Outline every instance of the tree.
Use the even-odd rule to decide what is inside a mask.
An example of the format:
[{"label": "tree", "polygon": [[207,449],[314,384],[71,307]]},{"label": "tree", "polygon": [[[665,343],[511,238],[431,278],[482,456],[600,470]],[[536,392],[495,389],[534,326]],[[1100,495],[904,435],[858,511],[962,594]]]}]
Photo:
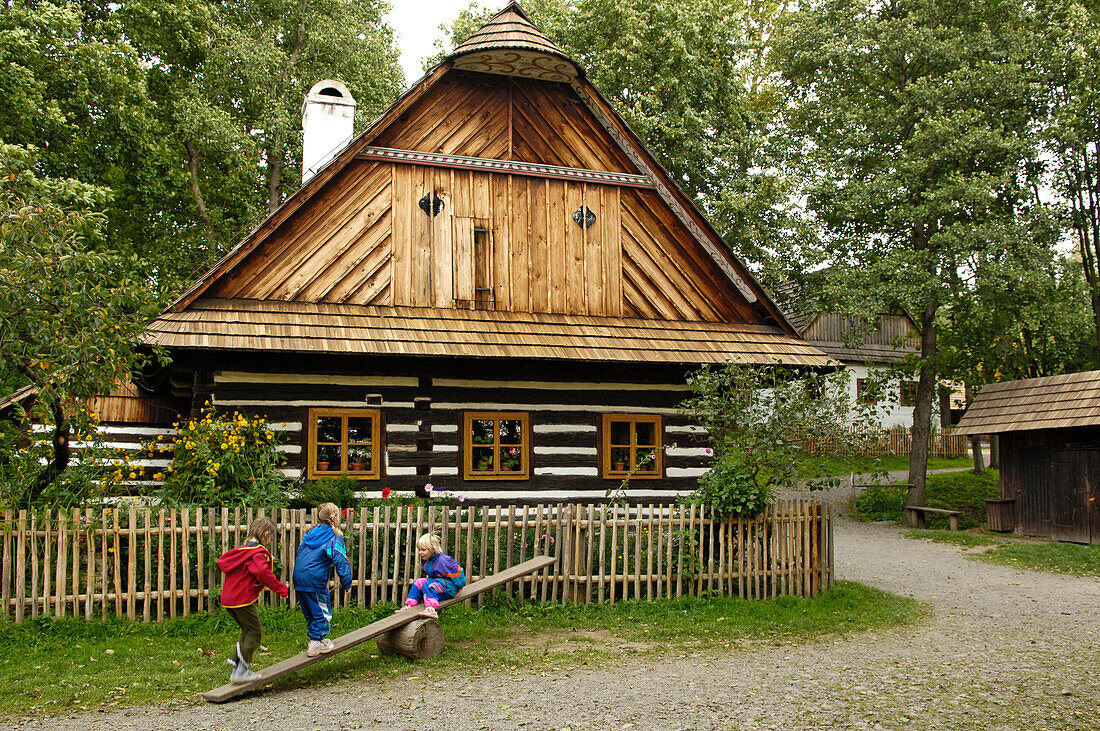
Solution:
[{"label": "tree", "polygon": [[[720,517],[752,517],[770,503],[775,489],[795,485],[801,476],[800,468],[807,444],[814,443],[827,452],[848,457],[862,452],[874,435],[874,407],[866,402],[853,403],[848,396],[848,374],[840,369],[829,374],[799,372],[777,364],[765,367],[731,364],[719,369],[705,366],[688,377],[694,395],[680,406],[706,430],[715,460],[710,470],[700,478],[700,488],[691,498],[708,506]],[[810,481],[811,489],[837,485],[836,477]]]},{"label": "tree", "polygon": [[1039,4],[1037,36],[1043,40],[1036,45],[1036,55],[1043,69],[1047,118],[1043,133],[1046,149],[1053,161],[1053,186],[1061,195],[1087,284],[1093,319],[1092,366],[1100,369],[1100,93],[1095,84],[1100,71],[1100,4],[1078,0],[1043,0]]},{"label": "tree", "polygon": [[916,315],[921,343],[909,478],[911,504],[924,505],[931,408],[939,368],[937,314],[953,300],[960,282],[956,273],[976,250],[996,260],[998,248],[1012,244],[997,238],[1003,223],[1013,221],[1024,202],[1036,155],[1029,141],[1033,108],[1026,10],[1017,2],[959,4],[945,0],[894,0],[870,5],[852,0],[820,0],[789,16],[775,45],[777,60],[790,87],[791,109],[786,119],[793,146],[803,157],[808,209],[822,228],[823,242],[817,257],[834,262],[831,296],[868,321],[895,301]]},{"label": "tree", "polygon": [[139,350],[138,339],[157,303],[146,283],[131,277],[143,265],[94,246],[101,241],[104,216],[97,210],[108,202],[108,191],[73,180],[38,177],[34,171],[36,160],[32,149],[0,143],[0,364],[37,388],[34,409],[39,417],[53,425],[53,459],[30,488],[27,501],[32,503],[69,463],[69,438],[74,422],[89,418],[84,407],[92,397],[108,393],[113,385],[149,360],[150,354]]}]

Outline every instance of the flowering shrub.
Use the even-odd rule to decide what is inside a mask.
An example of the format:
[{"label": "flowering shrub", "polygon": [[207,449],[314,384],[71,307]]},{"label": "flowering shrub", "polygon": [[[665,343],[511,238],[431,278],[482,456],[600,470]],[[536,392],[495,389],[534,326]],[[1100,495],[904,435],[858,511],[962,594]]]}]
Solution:
[{"label": "flowering shrub", "polygon": [[251,417],[235,412],[230,416],[215,413],[208,403],[198,418],[173,424],[178,430],[171,444],[162,443],[162,438],[145,446],[150,454],[171,453],[171,461],[164,474],[157,473],[153,478],[165,480],[159,496],[168,503],[197,504],[212,506],[239,505],[257,505],[268,506],[285,504],[286,480],[278,468],[284,462],[278,453],[276,433],[267,428],[265,417]]}]

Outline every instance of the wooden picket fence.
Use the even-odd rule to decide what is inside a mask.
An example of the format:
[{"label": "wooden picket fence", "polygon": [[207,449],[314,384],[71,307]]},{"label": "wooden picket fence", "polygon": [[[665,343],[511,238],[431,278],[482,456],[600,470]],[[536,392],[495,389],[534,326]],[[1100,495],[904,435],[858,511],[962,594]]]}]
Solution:
[{"label": "wooden picket fence", "polygon": [[[545,553],[558,559],[551,567],[497,591],[542,602],[606,602],[716,593],[756,599],[781,595],[812,596],[832,585],[832,520],[826,506],[806,501],[780,501],[755,519],[714,521],[702,507],[555,504],[530,506],[378,506],[347,510],[342,523],[354,580],[351,594],[333,589],[334,606],[401,602],[409,583],[419,574],[414,541],[422,532],[433,531],[441,537],[445,550],[460,560],[471,582]],[[221,579],[215,562],[221,553],[242,543],[250,520],[262,514],[275,520],[280,530],[273,552],[279,577],[289,585],[298,544],[315,517],[307,510],[152,509],[130,508],[33,513],[8,511],[0,513],[2,543],[1,618],[17,621],[41,615],[104,618],[110,616],[153,621],[216,609]],[[284,601],[265,591],[261,601],[273,604]]]},{"label": "wooden picket fence", "polygon": [[[867,456],[877,456],[889,454],[898,455],[908,455],[912,447],[911,429],[901,426],[895,426],[866,441],[867,445],[863,451]],[[969,440],[967,436],[957,434],[952,430],[932,432],[929,437],[929,457],[964,457],[968,455]],[[803,442],[799,445],[810,454],[821,454],[830,450],[829,440],[811,439]],[[856,427],[847,427],[848,433],[858,433]]]}]

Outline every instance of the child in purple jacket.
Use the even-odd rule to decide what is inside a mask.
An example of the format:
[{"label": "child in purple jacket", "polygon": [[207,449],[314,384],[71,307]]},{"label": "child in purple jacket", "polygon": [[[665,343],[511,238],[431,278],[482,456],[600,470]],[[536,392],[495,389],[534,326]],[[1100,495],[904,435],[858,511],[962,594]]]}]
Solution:
[{"label": "child in purple jacket", "polygon": [[424,617],[437,618],[440,600],[452,598],[465,586],[466,580],[464,571],[454,558],[442,552],[442,546],[439,538],[433,534],[424,534],[419,537],[416,543],[419,557],[423,563],[424,577],[416,579],[410,587],[404,608],[417,606],[423,598],[424,609],[419,614]]}]

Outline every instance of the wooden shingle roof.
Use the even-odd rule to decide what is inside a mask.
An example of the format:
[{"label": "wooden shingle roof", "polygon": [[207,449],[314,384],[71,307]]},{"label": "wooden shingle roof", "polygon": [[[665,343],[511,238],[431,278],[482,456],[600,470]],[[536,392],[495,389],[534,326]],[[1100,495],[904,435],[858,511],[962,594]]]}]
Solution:
[{"label": "wooden shingle roof", "polygon": [[1100,370],[991,384],[983,387],[961,420],[956,433],[970,435],[1100,425]]},{"label": "wooden shingle roof", "polygon": [[449,58],[455,61],[455,67],[475,71],[537,78],[548,81],[567,82],[577,77],[580,71],[573,61],[532,23],[517,2],[512,2],[456,48]]},{"label": "wooden shingle roof", "polygon": [[200,299],[183,312],[165,312],[149,326],[145,342],[173,348],[262,351],[346,353],[377,355],[527,358],[590,361],[698,364],[730,362],[814,366],[828,365],[828,359],[817,349],[771,325],[685,321],[658,321],[642,319],[467,310],[228,299]]}]

